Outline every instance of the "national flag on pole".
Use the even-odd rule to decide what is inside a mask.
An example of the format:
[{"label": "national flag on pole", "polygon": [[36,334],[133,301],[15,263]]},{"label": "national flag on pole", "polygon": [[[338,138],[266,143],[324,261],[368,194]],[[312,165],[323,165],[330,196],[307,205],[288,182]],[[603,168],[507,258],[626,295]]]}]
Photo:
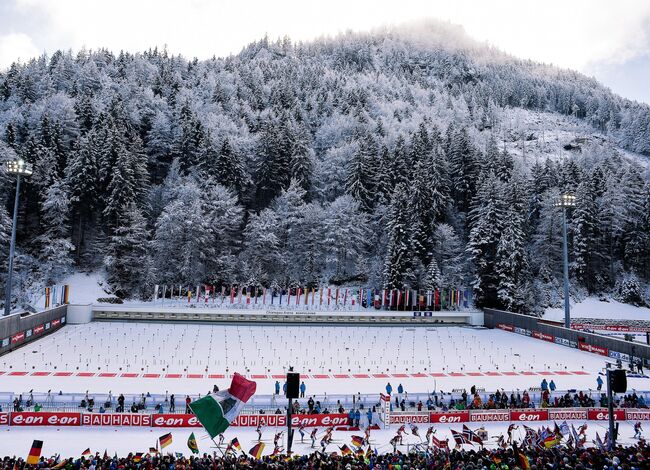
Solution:
[{"label": "national flag on pole", "polygon": [[155,447],[150,447],[149,449],[149,453],[152,454],[156,454],[158,453],[158,449]]},{"label": "national flag on pole", "polygon": [[91,451],[90,448],[88,448],[82,452],[81,455],[84,456],[91,455]]},{"label": "national flag on pole", "polygon": [[473,443],[466,438],[463,434],[453,430],[450,430],[453,438],[458,445],[467,444],[473,445]]},{"label": "national flag on pole", "polygon": [[133,461],[136,462],[140,462],[142,460],[143,454],[143,453],[138,452],[140,453],[136,453],[133,457]]},{"label": "national flag on pole", "polygon": [[237,417],[242,410],[245,404],[256,391],[256,383],[245,378],[236,372],[233,376],[229,389],[221,391],[204,397],[192,402],[189,406],[208,433],[213,438],[227,429],[232,421]]},{"label": "national flag on pole", "polygon": [[471,442],[476,443],[482,446],[483,442],[481,438],[473,431],[465,425],[463,425],[463,433],[466,438]]},{"label": "national flag on pole", "polygon": [[170,432],[159,437],[159,439],[161,450],[163,449],[172,443],[172,435]]},{"label": "national flag on pole", "polygon": [[340,448],[342,455],[348,455],[352,454],[352,452],[350,448],[345,444],[343,444]]},{"label": "national flag on pole", "polygon": [[249,450],[249,454],[255,458],[257,461],[261,458],[265,445],[264,443],[260,442],[257,444]]},{"label": "national flag on pole", "polygon": [[192,432],[188,439],[187,444],[188,448],[190,449],[192,453],[197,454],[199,453],[199,451],[195,436],[193,432]]},{"label": "national flag on pole", "polygon": [[364,438],[360,436],[357,435],[353,435],[351,439],[352,439],[352,444],[357,447],[361,447],[364,443]]},{"label": "national flag on pole", "polygon": [[27,458],[26,463],[30,465],[34,465],[38,464],[42,449],[43,441],[38,440],[34,440],[30,450]]},{"label": "national flag on pole", "polygon": [[432,435],[432,444],[436,447],[442,449],[449,449],[448,440],[442,440],[438,439],[435,435]]},{"label": "national flag on pole", "polygon": [[237,438],[235,438],[237,437],[233,438],[231,442],[231,446],[241,451],[241,446]]},{"label": "national flag on pole", "polygon": [[525,455],[520,453],[517,447],[516,443],[513,442],[513,452],[515,457],[515,461],[520,463],[519,464],[523,470],[530,470],[530,465],[528,457]]}]

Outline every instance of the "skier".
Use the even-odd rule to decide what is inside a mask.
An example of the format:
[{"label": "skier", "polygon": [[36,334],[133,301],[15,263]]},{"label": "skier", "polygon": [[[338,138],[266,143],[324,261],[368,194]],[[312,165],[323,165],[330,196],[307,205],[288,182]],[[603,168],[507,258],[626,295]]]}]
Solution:
[{"label": "skier", "polygon": [[322,453],[325,453],[326,447],[328,443],[326,437],[323,437],[320,442],[320,445],[322,449]]},{"label": "skier", "polygon": [[600,391],[602,389],[603,381],[601,377],[599,376],[598,376],[596,381],[597,383],[597,390]]},{"label": "skier", "polygon": [[258,442],[261,441],[262,435],[261,425],[259,423],[256,429],[256,430],[256,431],[258,435]]},{"label": "skier", "polygon": [[413,425],[411,425],[410,430],[411,430],[411,434],[421,439],[421,438],[419,435],[419,431],[417,426]]},{"label": "skier", "polygon": [[366,427],[364,435],[364,444],[369,444],[370,430],[371,432],[370,426]]},{"label": "skier", "polygon": [[643,429],[642,428],[641,423],[642,422],[638,421],[634,424],[634,429],[635,433],[633,437],[633,438],[640,439],[642,438],[641,433]]},{"label": "skier", "polygon": [[508,440],[508,444],[511,444],[512,442],[513,437],[512,434],[513,430],[517,427],[514,424],[510,424],[507,430]]},{"label": "skier", "polygon": [[318,428],[314,428],[311,433],[310,435],[311,441],[311,448],[314,448],[316,437],[316,433],[317,435]]},{"label": "skier", "polygon": [[390,443],[393,447],[393,452],[395,455],[397,448],[397,441],[402,438],[397,435],[390,440]]},{"label": "skier", "polygon": [[219,441],[218,443],[218,447],[221,447],[222,443],[223,443],[225,438],[223,434],[224,433],[219,433],[218,437]]},{"label": "skier", "polygon": [[430,441],[431,436],[435,433],[435,430],[433,426],[429,426],[431,427],[428,427],[425,437],[426,437],[426,442],[429,443]]},{"label": "skier", "polygon": [[390,382],[388,382],[385,389],[386,389],[386,393],[389,395],[391,395],[392,391],[393,390],[391,385]]},{"label": "skier", "polygon": [[304,428],[306,427],[302,424],[301,424],[298,429],[299,432],[301,436],[301,443],[304,443],[304,439],[305,433]]},{"label": "skier", "polygon": [[402,425],[398,430],[396,436],[398,438],[400,446],[401,445],[403,444],[403,437],[402,435],[405,431],[405,425]]},{"label": "skier", "polygon": [[274,439],[274,446],[277,446],[279,441],[280,440],[282,435],[285,432],[283,431],[280,432],[275,434]]}]

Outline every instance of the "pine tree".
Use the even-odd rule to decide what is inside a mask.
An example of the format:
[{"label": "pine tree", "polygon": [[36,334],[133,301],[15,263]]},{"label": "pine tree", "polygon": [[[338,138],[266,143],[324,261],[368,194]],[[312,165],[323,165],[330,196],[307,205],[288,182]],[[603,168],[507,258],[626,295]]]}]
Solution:
[{"label": "pine tree", "polygon": [[388,245],[384,265],[383,275],[384,279],[384,288],[389,289],[400,289],[411,282],[412,278],[412,242],[409,226],[408,203],[408,195],[405,185],[399,184],[395,189],[393,193],[386,223],[386,227],[388,235]]},{"label": "pine tree", "polygon": [[376,143],[371,135],[367,134],[360,138],[358,142],[358,148],[347,167],[346,188],[346,193],[354,197],[358,202],[362,211],[369,212],[374,206],[375,201],[374,194],[376,185],[375,180],[375,173],[378,167],[378,160]]},{"label": "pine tree", "polygon": [[69,196],[65,184],[62,180],[58,180],[47,189],[46,196],[42,204],[42,218],[44,229],[43,234],[37,238],[40,248],[39,264],[44,285],[51,285],[62,279],[63,276],[69,272],[72,266],[71,253],[74,249],[69,237],[68,219],[70,204]]},{"label": "pine tree", "polygon": [[427,290],[434,290],[442,287],[441,276],[440,270],[437,261],[433,256],[427,267],[426,274],[426,280],[423,288]]},{"label": "pine tree", "polygon": [[124,298],[135,296],[145,299],[152,274],[151,259],[149,253],[149,233],[145,219],[135,203],[131,203],[123,212],[123,216],[120,224],[109,239],[104,260],[107,276],[107,281],[113,293],[119,297]]},{"label": "pine tree", "polygon": [[572,265],[572,270],[575,277],[589,292],[593,292],[596,285],[596,281],[594,267],[597,238],[596,234],[597,226],[597,208],[591,185],[586,181],[578,185],[576,193],[576,204],[572,219],[573,245],[573,251],[574,257]]},{"label": "pine tree", "polygon": [[229,139],[225,139],[222,143],[215,162],[212,173],[214,177],[220,184],[233,190],[237,194],[241,196],[244,189],[248,184],[248,176],[245,170],[242,158],[232,147]]}]

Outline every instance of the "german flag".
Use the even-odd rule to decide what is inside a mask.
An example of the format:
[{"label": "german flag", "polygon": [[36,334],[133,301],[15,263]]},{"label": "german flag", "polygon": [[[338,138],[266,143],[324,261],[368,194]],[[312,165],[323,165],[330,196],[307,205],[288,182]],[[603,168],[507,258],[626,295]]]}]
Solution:
[{"label": "german flag", "polygon": [[249,450],[249,454],[253,456],[254,458],[258,460],[261,458],[265,445],[265,444],[261,442],[257,444],[254,447]]},{"label": "german flag", "polygon": [[63,468],[68,464],[69,460],[68,459],[64,459],[62,460],[54,466],[53,465],[52,470],[58,470]]},{"label": "german flag", "polygon": [[150,447],[149,449],[149,453],[153,454],[157,454],[158,453],[158,449],[154,447]]},{"label": "german flag", "polygon": [[360,447],[355,451],[355,455],[359,457],[363,457],[365,454],[364,450]]},{"label": "german flag", "polygon": [[40,457],[42,449],[43,441],[38,440],[34,440],[26,461],[26,463],[30,465],[34,465],[38,464]]},{"label": "german flag", "polygon": [[357,447],[361,447],[362,446],[364,442],[364,438],[360,436],[356,435],[353,435],[351,439],[352,439],[352,444]]},{"label": "german flag", "polygon": [[141,461],[143,456],[143,453],[136,453],[133,457],[133,461],[136,462],[136,463]]},{"label": "german flag", "polygon": [[231,442],[231,446],[237,449],[237,450],[241,450],[241,447],[239,442],[237,438],[233,438]]},{"label": "german flag", "polygon": [[167,434],[160,436],[159,440],[160,444],[161,450],[163,449],[172,443],[172,435],[171,433],[167,433]]},{"label": "german flag", "polygon": [[88,448],[82,452],[81,455],[84,456],[91,455],[91,451],[90,448]]},{"label": "german flag", "polygon": [[352,454],[352,452],[350,448],[347,445],[343,444],[340,448],[342,455],[347,455],[345,456]]}]

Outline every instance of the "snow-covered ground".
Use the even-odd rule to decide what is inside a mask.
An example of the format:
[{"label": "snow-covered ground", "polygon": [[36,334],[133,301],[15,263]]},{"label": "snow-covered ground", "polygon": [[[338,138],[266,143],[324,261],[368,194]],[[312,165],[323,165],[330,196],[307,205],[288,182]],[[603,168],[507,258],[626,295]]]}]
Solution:
[{"label": "snow-covered ground", "polygon": [[[172,433],[173,442],[163,452],[181,452],[186,456],[190,455],[186,442],[191,432],[195,433],[200,451],[211,454],[215,451],[220,455],[215,445],[202,430],[151,428],[138,429],[118,428],[66,428],[57,429],[47,428],[22,428],[13,427],[1,429],[0,448],[0,455],[15,455],[26,456],[34,439],[43,440],[42,455],[49,456],[60,453],[62,457],[78,457],[89,446],[92,452],[125,455],[131,452],[148,452],[149,447],[155,447],[157,438],[168,432]],[[243,428],[231,427],[225,432],[224,451],[226,443],[237,437],[243,450],[247,451],[257,443],[257,434],[253,428]],[[371,446],[381,453],[393,451],[389,441],[395,434],[399,425],[393,425],[387,429],[372,431],[370,437]],[[363,436],[363,432],[334,431],[332,435],[333,441],[325,450],[329,452],[340,452],[339,447],[345,444],[352,449],[351,436],[355,434]],[[483,426],[488,433],[487,448],[495,447],[498,436],[506,433],[508,423],[487,423]],[[634,443],[632,423],[622,422],[619,429],[619,443],[629,445]],[[435,424],[437,439],[449,439],[452,448],[454,444],[449,429],[460,430],[462,425]],[[309,433],[305,437],[305,442],[301,445],[299,433],[295,431],[293,449],[298,455],[304,455],[319,449],[310,449]],[[587,432],[589,446],[597,431],[602,440],[606,431],[607,422],[589,422]],[[272,454],[273,449],[273,433],[283,430],[278,428],[264,428],[262,438],[265,444],[264,455]],[[405,452],[411,446],[422,440],[408,433],[398,450]],[[525,435],[521,424],[513,433],[514,438],[521,441]],[[554,427],[552,422],[536,422],[531,425],[535,429],[544,426]],[[428,425],[422,424],[419,428],[419,433],[423,439]],[[317,448],[324,429],[320,428],[318,433]],[[583,423],[576,421],[572,423],[576,428]],[[477,425],[469,424],[470,429],[478,429]],[[467,450],[473,446],[466,445]]]},{"label": "snow-covered ground", "polygon": [[[650,308],[638,307],[621,303],[612,299],[608,301],[602,301],[595,297],[589,297],[580,302],[571,304],[571,318],[589,318],[611,320],[623,319],[630,320],[650,320]],[[543,318],[547,320],[556,321],[564,321],[564,308],[547,308]]]},{"label": "snow-covered ground", "polygon": [[[388,381],[403,384],[407,391],[422,393],[435,389],[448,391],[454,388],[477,386],[490,390],[504,388],[512,390],[539,386],[542,376],[554,379],[559,389],[577,388],[584,389],[595,388],[596,375],[608,359],[601,356],[498,330],[464,327],[405,327],[254,325],[229,325],[162,323],[93,322],[85,325],[69,325],[50,335],[0,358],[1,383],[0,392],[21,392],[25,390],[104,393],[164,393],[189,394],[204,393],[216,383],[221,388],[229,384],[228,373],[239,372],[257,380],[259,393],[271,395],[276,378],[281,378],[290,365],[307,376],[308,394],[380,393]],[[628,385],[641,391],[650,388],[647,378],[631,378]]]}]

